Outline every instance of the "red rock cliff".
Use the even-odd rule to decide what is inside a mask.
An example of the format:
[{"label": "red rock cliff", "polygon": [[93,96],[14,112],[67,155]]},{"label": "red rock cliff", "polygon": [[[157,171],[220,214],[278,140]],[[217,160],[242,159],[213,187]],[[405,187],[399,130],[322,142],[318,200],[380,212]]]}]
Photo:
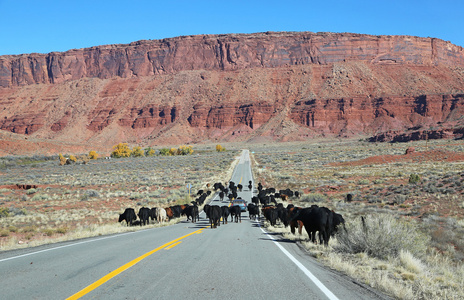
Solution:
[{"label": "red rock cliff", "polygon": [[180,71],[191,70],[238,70],[246,68],[263,67],[267,68],[294,65],[317,64],[329,64],[347,61],[363,61],[375,64],[399,64],[464,66],[464,49],[439,39],[404,36],[378,36],[343,33],[280,33],[271,32],[256,34],[244,34],[189,36],[160,40],[140,41],[125,45],[109,45],[68,51],[63,53],[34,54],[0,57],[0,88],[39,83],[56,83],[90,77],[105,79],[114,77],[129,78],[162,74],[173,74]]},{"label": "red rock cliff", "polygon": [[375,136],[375,140],[393,140],[395,136],[416,128],[436,128],[438,137],[462,136],[463,121],[464,67],[464,53],[462,48],[438,39],[403,36],[375,36],[355,34],[311,33],[260,33],[179,37],[165,40],[135,42],[128,45],[111,45],[68,51],[63,53],[35,54],[0,57],[0,130],[39,140],[55,143],[71,143],[93,147],[109,148],[120,141],[148,145],[226,141],[235,140],[244,141],[265,139],[284,140],[306,140],[316,136]]}]

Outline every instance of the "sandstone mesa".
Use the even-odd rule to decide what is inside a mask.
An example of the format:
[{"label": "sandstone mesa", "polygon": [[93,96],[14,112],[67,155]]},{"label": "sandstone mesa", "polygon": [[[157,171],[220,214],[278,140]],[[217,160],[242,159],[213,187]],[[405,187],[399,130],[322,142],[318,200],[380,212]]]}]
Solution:
[{"label": "sandstone mesa", "polygon": [[368,137],[373,141],[402,141],[425,138],[462,138],[463,132],[464,48],[439,39],[404,36],[379,36],[345,33],[265,32],[267,33],[187,36],[160,40],[139,41],[123,45],[106,45],[58,53],[0,56],[0,155],[27,153],[54,153],[68,149],[83,151],[95,149],[109,149],[116,143],[127,142],[144,146],[171,145],[190,143],[212,143],[234,141],[303,141],[321,137]]}]

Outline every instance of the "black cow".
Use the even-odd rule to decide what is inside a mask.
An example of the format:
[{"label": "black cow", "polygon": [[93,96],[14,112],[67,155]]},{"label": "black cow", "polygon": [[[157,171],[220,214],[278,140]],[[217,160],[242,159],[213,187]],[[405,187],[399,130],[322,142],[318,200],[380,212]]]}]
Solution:
[{"label": "black cow", "polygon": [[156,208],[151,208],[149,212],[149,216],[153,222],[156,218],[156,214],[157,208],[155,207]]},{"label": "black cow", "polygon": [[278,204],[276,209],[278,218],[279,219],[281,223],[283,223],[286,228],[289,225],[287,215],[288,212],[286,208],[285,209],[281,203]]},{"label": "black cow", "polygon": [[331,230],[330,235],[333,236],[338,230],[338,226],[341,225],[345,226],[345,221],[342,215],[337,213],[333,212],[333,228],[331,228]]},{"label": "black cow", "polygon": [[316,239],[316,232],[319,232],[319,243],[327,246],[329,242],[330,236],[334,230],[333,219],[333,212],[325,207],[319,207],[315,205],[311,207],[298,210],[292,220],[298,220],[302,221],[303,225],[313,243]]},{"label": "black cow", "polygon": [[224,192],[221,191],[219,194],[220,200],[223,201],[225,195]]},{"label": "black cow", "polygon": [[235,188],[236,188],[235,183],[232,181],[230,181],[229,184],[229,189],[231,189],[231,190]]},{"label": "black cow", "polygon": [[140,220],[137,220],[133,222],[131,226],[141,226],[142,224]]},{"label": "black cow", "polygon": [[227,224],[228,223],[228,219],[230,212],[229,206],[225,205],[223,206],[221,206],[221,215],[223,220],[223,224]]},{"label": "black cow", "polygon": [[173,213],[173,217],[176,218],[180,218],[182,213],[182,209],[180,205],[175,205],[170,207]]},{"label": "black cow", "polygon": [[213,187],[214,190],[219,190],[217,189],[222,190],[224,189],[224,185],[222,183],[218,182],[214,184]]},{"label": "black cow", "polygon": [[241,224],[241,207],[237,205],[233,205],[235,206],[231,206],[230,209],[231,221],[233,221],[235,216],[235,222],[238,223],[240,221]]},{"label": "black cow", "polygon": [[139,209],[138,216],[141,222],[141,225],[145,225],[149,224],[150,210],[150,209],[146,207],[143,207]]},{"label": "black cow", "polygon": [[187,220],[188,222],[191,217],[192,222],[195,223],[197,219],[199,220],[198,212],[198,208],[196,204],[194,205],[190,205],[185,207],[183,211],[183,214],[187,216]]},{"label": "black cow", "polygon": [[242,192],[243,186],[242,184],[238,184],[237,187],[240,192]]},{"label": "black cow", "polygon": [[208,204],[206,204],[203,209],[205,213],[207,218],[211,217],[209,215],[211,206]]},{"label": "black cow", "polygon": [[249,214],[250,219],[255,220],[257,216],[259,220],[260,215],[259,211],[259,207],[256,205],[252,203],[249,203],[247,207]]},{"label": "black cow", "polygon": [[260,202],[258,197],[257,196],[253,196],[251,200],[253,204],[256,204],[254,205],[259,206],[259,204]]},{"label": "black cow", "polygon": [[117,222],[121,222],[124,220],[126,221],[126,225],[128,226],[132,226],[133,222],[137,219],[137,217],[133,208],[126,208],[124,212],[123,213],[119,215],[119,221]]},{"label": "black cow", "polygon": [[277,221],[278,215],[276,208],[273,206],[267,206],[262,209],[264,217],[268,220],[271,226],[275,226]]},{"label": "black cow", "polygon": [[209,216],[211,228],[216,228],[221,225],[220,224],[221,212],[221,208],[217,205],[211,205],[209,211]]},{"label": "black cow", "polygon": [[346,196],[346,202],[352,202],[353,198],[353,195],[350,193],[349,192]]}]

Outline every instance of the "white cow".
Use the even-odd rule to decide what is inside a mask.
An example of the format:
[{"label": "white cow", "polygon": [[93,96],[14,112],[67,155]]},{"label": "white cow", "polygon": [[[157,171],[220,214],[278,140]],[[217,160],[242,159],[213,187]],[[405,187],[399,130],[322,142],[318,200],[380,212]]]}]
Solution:
[{"label": "white cow", "polygon": [[163,208],[160,207],[156,209],[156,220],[159,222],[157,223],[165,222],[167,221],[167,217],[166,210]]}]

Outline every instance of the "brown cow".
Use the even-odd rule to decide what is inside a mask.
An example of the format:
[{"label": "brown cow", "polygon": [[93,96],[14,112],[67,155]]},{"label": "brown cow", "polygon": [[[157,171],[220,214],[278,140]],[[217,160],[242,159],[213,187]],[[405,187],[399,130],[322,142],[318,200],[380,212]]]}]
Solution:
[{"label": "brown cow", "polygon": [[294,215],[297,210],[302,209],[301,207],[292,207],[288,209],[288,219],[291,220],[289,223],[291,230],[292,234],[295,234],[295,228],[298,228],[298,232],[301,236],[302,232],[303,222],[299,220],[292,220],[292,219]]},{"label": "brown cow", "polygon": [[169,220],[173,218],[173,214],[174,215],[172,210],[171,207],[167,207],[166,209],[165,207],[167,217],[168,219]]}]

